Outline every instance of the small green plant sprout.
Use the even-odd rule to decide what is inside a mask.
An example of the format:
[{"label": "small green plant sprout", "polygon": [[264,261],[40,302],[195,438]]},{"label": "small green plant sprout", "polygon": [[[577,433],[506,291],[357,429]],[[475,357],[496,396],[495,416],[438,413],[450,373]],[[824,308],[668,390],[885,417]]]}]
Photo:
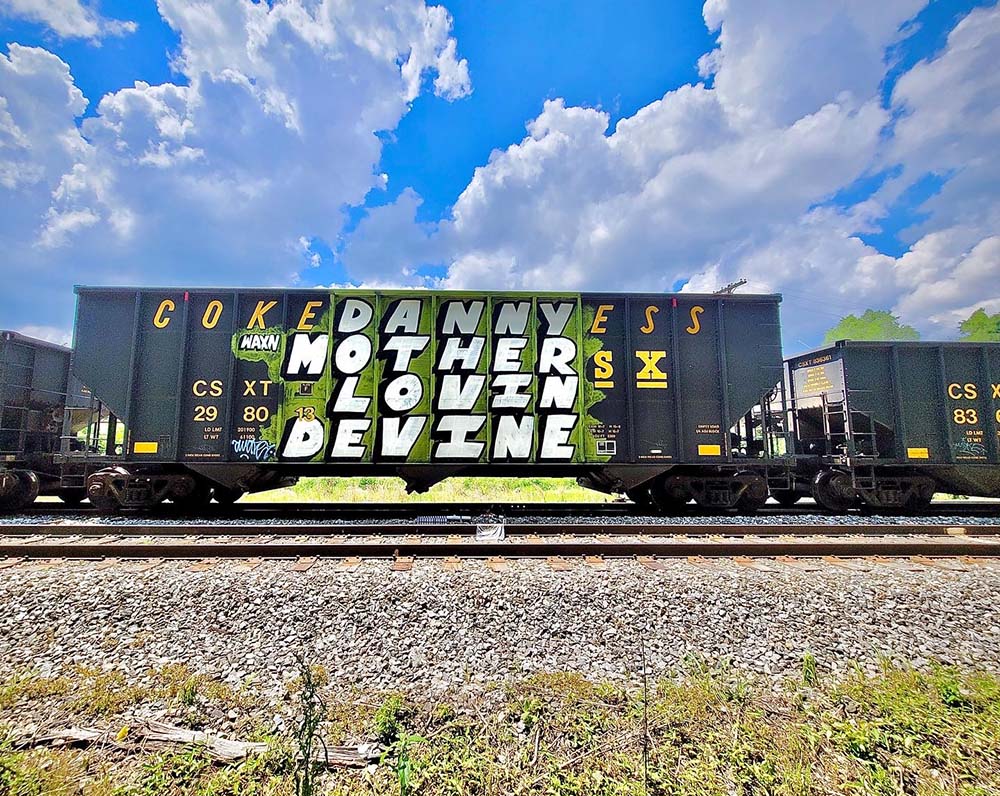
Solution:
[{"label": "small green plant sprout", "polygon": [[817,665],[817,661],[815,657],[812,653],[807,651],[803,656],[802,665],[802,681],[804,685],[811,687],[817,686],[819,679]]},{"label": "small green plant sprout", "polygon": [[395,768],[399,786],[399,796],[410,796],[412,789],[412,778],[413,768],[410,754],[410,750],[413,745],[425,742],[425,738],[415,734],[411,734],[402,730],[393,745],[392,749],[395,754]]},{"label": "small green plant sprout", "polygon": [[374,731],[379,742],[385,747],[391,747],[399,737],[404,727],[405,721],[413,715],[413,708],[407,704],[402,694],[390,694],[383,702],[376,711],[373,719]]},{"label": "small green plant sprout", "polygon": [[296,660],[300,674],[299,678],[298,707],[299,716],[295,732],[295,741],[298,753],[294,774],[295,790],[296,796],[314,796],[316,785],[316,775],[320,767],[315,759],[314,751],[318,746],[322,747],[324,760],[328,758],[326,745],[319,732],[320,728],[326,717],[326,706],[319,693],[324,680],[321,670],[308,664],[303,655],[297,655]]}]

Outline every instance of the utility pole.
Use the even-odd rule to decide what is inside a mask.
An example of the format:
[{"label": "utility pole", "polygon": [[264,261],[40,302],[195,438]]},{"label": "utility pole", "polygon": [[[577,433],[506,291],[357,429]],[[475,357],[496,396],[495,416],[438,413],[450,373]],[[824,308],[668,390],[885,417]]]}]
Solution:
[{"label": "utility pole", "polygon": [[738,281],[728,284],[715,292],[715,295],[722,295],[733,294],[741,286],[747,284],[747,280],[741,277]]}]

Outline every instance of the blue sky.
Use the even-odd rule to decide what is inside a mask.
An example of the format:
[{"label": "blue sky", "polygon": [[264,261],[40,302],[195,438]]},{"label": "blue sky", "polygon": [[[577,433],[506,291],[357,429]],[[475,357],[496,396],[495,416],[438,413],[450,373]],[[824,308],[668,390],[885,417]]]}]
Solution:
[{"label": "blue sky", "polygon": [[[452,1],[442,11],[413,0],[387,2],[384,17],[306,2],[306,17],[280,16],[289,6],[224,0],[211,26],[189,0],[150,2],[0,0],[1,95],[21,136],[1,189],[19,210],[0,232],[14,274],[42,273],[48,286],[67,293],[74,282],[371,284],[594,289],[706,289],[745,275],[753,288],[783,291],[793,339],[810,345],[841,315],[872,305],[891,309],[929,334],[948,336],[976,301],[1000,311],[1000,291],[959,284],[991,284],[996,234],[995,191],[983,186],[996,158],[977,138],[976,119],[988,119],[996,85],[966,54],[996,63],[995,3],[894,0],[869,13],[848,3],[801,3],[789,14],[752,0],[734,9],[724,2]],[[0,326],[33,327],[58,335],[69,318],[37,319],[28,291],[0,298]],[[937,98],[924,87],[955,79],[961,90]],[[962,203],[978,209],[974,219],[950,217]],[[382,46],[376,53],[364,47],[365,25]],[[953,128],[937,129],[928,120],[954,115]],[[66,91],[82,93],[89,105],[66,103]],[[52,305],[68,316],[69,297]],[[79,139],[67,145],[65,130],[76,129]]]}]

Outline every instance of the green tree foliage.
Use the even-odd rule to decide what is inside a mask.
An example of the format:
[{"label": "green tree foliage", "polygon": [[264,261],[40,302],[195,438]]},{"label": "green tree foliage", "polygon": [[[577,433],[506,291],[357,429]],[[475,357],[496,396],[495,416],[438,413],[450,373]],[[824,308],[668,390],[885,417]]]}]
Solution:
[{"label": "green tree foliage", "polygon": [[959,328],[962,334],[960,340],[971,342],[1000,342],[1000,313],[988,315],[983,308],[979,308],[969,318],[959,324]]},{"label": "green tree foliage", "polygon": [[852,314],[843,318],[825,334],[823,345],[829,345],[839,340],[904,341],[920,340],[919,332],[915,328],[900,323],[899,319],[889,311],[868,309],[859,317]]}]

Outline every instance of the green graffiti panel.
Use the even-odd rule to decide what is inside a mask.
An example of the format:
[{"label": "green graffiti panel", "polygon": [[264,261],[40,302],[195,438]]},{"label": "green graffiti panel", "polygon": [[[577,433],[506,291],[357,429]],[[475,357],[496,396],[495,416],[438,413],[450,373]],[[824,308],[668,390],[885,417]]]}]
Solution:
[{"label": "green graffiti panel", "polygon": [[235,356],[230,460],[248,461],[396,463],[570,462],[607,461],[609,457],[599,451],[589,429],[596,421],[586,413],[600,399],[584,373],[593,357],[593,340],[584,334],[593,321],[591,307],[583,308],[579,294],[557,293],[536,295],[406,291],[292,291],[285,293],[244,293],[238,299],[236,330],[229,347]]}]

